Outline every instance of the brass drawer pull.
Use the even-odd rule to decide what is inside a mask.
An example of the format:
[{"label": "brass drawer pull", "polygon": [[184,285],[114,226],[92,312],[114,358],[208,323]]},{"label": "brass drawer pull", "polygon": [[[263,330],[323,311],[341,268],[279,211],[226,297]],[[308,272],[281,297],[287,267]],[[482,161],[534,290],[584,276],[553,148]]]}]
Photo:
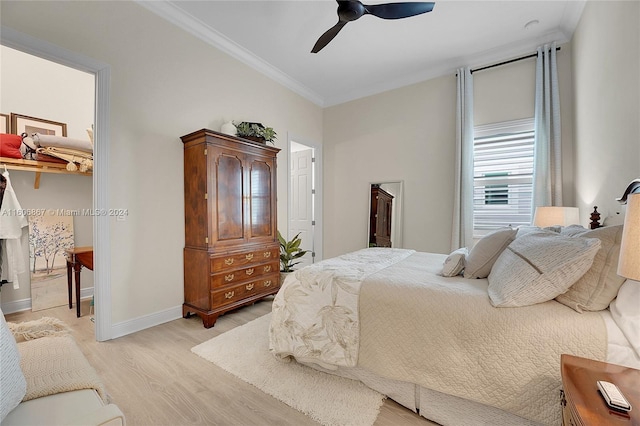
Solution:
[{"label": "brass drawer pull", "polygon": [[252,260],[254,256],[253,253],[250,253],[245,256],[246,260],[248,260],[248,261]]},{"label": "brass drawer pull", "polygon": [[271,270],[271,265],[268,265],[264,267],[264,272],[270,272]]},{"label": "brass drawer pull", "polygon": [[226,292],[224,296],[225,296],[225,299],[231,299],[234,295],[234,291],[229,291],[231,292]]},{"label": "brass drawer pull", "polygon": [[253,274],[254,273],[254,269],[252,268],[250,269],[248,269],[245,271],[246,275],[250,275],[249,276]]},{"label": "brass drawer pull", "polygon": [[245,287],[247,291],[251,291],[254,287],[254,285],[252,282],[251,284],[247,284]]},{"label": "brass drawer pull", "polygon": [[233,280],[234,278],[234,274],[228,274],[230,275],[225,275],[224,280],[225,278],[225,282],[229,282]]},{"label": "brass drawer pull", "polygon": [[233,258],[229,258],[224,260],[225,265],[229,266],[233,264],[234,263],[234,259]]},{"label": "brass drawer pull", "polygon": [[268,287],[271,286],[272,283],[271,280],[266,280],[268,281],[264,281],[264,287]]},{"label": "brass drawer pull", "polygon": [[267,251],[269,252],[264,252],[263,255],[264,258],[270,258],[271,256],[271,252]]}]

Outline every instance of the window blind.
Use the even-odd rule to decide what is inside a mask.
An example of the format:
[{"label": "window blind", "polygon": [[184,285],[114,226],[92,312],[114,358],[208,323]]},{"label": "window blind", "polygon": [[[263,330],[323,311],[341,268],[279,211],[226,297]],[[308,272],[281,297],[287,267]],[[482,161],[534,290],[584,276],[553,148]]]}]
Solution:
[{"label": "window blind", "polygon": [[474,235],[481,236],[500,227],[526,225],[531,224],[531,213],[533,173],[534,139],[533,120],[520,120],[516,122],[501,123],[476,128],[474,143]]}]

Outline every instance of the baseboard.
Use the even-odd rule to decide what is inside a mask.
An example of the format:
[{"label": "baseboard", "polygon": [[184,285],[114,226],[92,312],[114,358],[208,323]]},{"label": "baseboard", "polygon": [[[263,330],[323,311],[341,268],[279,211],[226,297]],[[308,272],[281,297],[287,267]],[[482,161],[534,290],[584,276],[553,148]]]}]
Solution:
[{"label": "baseboard", "polygon": [[111,332],[111,338],[113,339],[137,332],[142,330],[174,320],[182,317],[182,305],[180,305],[175,307],[147,315],[117,323],[112,325]]},{"label": "baseboard", "polygon": [[[9,314],[24,311],[31,310],[32,307],[31,298],[24,299],[2,303],[0,307],[4,314]],[[81,288],[81,300],[92,298],[94,289],[93,287],[88,288]]]},{"label": "baseboard", "polygon": [[[111,338],[121,337],[130,334],[183,317],[182,316],[182,304],[175,307],[147,315],[125,321],[112,325]],[[31,298],[24,299],[2,303],[1,307],[3,314],[9,314],[24,311],[31,310]],[[87,299],[93,297],[93,288],[81,288],[81,299]]]},{"label": "baseboard", "polygon": [[5,315],[8,314],[24,311],[31,310],[31,298],[26,298],[28,299],[24,299],[2,303],[1,306],[2,311]]}]

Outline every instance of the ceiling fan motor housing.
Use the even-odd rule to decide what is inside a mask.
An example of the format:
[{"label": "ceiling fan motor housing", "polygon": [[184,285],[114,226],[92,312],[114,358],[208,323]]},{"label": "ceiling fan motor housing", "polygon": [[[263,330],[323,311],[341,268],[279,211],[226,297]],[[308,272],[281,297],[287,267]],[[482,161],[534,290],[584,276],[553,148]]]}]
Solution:
[{"label": "ceiling fan motor housing", "polygon": [[365,14],[366,10],[364,5],[358,1],[338,1],[338,8],[337,10],[340,21],[353,21],[359,18]]}]

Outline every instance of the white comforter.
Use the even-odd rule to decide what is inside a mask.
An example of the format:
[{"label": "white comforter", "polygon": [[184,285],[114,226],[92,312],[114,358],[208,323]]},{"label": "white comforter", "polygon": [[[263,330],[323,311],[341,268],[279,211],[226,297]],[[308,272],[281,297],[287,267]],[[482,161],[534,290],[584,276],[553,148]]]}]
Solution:
[{"label": "white comforter", "polygon": [[494,308],[489,302],[486,280],[469,280],[439,276],[445,256],[398,249],[378,249],[362,250],[322,262],[303,269],[287,279],[274,301],[270,338],[270,350],[279,358],[294,357],[302,362],[315,363],[327,368],[338,366],[356,366],[365,368],[383,377],[415,383],[425,387],[492,406],[544,424],[559,424],[560,354],[565,353],[605,360],[607,342],[604,322],[598,313],[580,314],[554,301],[522,308]]}]

